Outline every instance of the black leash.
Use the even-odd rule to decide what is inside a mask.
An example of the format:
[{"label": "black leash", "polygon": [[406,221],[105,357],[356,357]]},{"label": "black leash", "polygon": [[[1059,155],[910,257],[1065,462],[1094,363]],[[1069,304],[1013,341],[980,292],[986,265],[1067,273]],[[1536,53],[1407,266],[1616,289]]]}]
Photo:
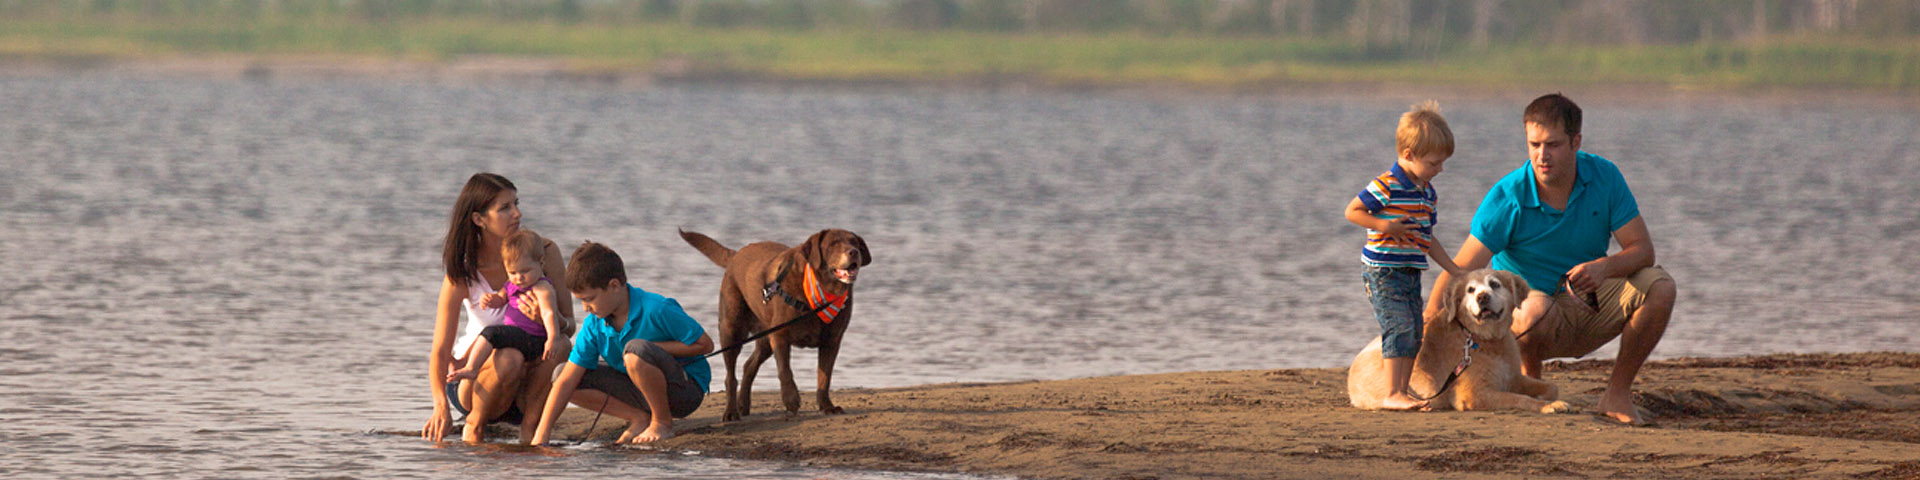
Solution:
[{"label": "black leash", "polygon": [[[725,352],[738,349],[747,344],[769,335],[816,314],[829,305],[824,303],[823,305],[808,310],[790,320],[752,335],[738,343],[698,357],[690,357],[678,359],[679,363],[683,366],[707,359]],[[585,441],[586,437],[592,433],[604,411],[605,406],[612,396],[607,396],[587,430],[583,432],[580,438],[576,443]]]},{"label": "black leash", "polygon": [[[677,360],[684,366],[730,351],[739,349],[746,345],[815,315],[833,304],[829,302],[822,302],[822,304],[807,310],[787,321],[751,335],[747,338],[735,344],[698,357],[688,357]],[[777,276],[775,282],[768,285],[763,293],[765,301],[777,293],[790,305],[796,308],[802,308],[797,299],[778,288],[778,279],[784,276],[786,271],[784,266]],[[605,406],[612,396],[607,396],[590,425],[577,442],[584,442],[587,436],[591,434],[604,411]]]},{"label": "black leash", "polygon": [[596,415],[590,425],[574,443],[583,443],[591,434],[597,426],[597,422],[603,413],[606,406],[611,399],[611,395],[606,395],[600,408],[596,410]]},{"label": "black leash", "polygon": [[699,357],[690,357],[679,360],[683,366],[734,350],[737,350],[748,344],[808,318],[833,305],[831,302],[823,302],[819,305],[809,308],[806,302],[793,296],[780,287],[780,283],[788,272],[790,264],[782,264],[775,276],[762,290],[763,302],[769,301],[777,294],[784,303],[795,309],[805,311],[790,320],[756,333],[737,343]]},{"label": "black leash", "polygon": [[690,357],[679,359],[681,365],[686,365],[722,354],[726,352],[740,349],[745,345],[765,337],[815,315],[831,304],[824,303],[820,306],[810,309],[787,321],[756,333],[737,343],[699,357]]},{"label": "black leash", "polygon": [[[736,350],[747,344],[769,335],[790,326],[815,314],[823,309],[828,305],[824,304],[822,306],[814,308],[803,313],[790,320],[752,335],[738,343],[699,357],[690,357],[678,359],[682,366],[691,364],[731,350]],[[588,429],[584,431],[575,443],[582,443],[595,430],[598,421],[601,417],[607,404],[612,399],[610,394],[603,401]]]}]

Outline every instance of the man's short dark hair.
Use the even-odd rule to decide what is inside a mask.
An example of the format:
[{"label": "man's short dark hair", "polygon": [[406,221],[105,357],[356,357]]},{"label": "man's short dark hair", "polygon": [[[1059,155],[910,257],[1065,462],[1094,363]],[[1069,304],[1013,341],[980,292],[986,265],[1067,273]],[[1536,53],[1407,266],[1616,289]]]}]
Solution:
[{"label": "man's short dark hair", "polygon": [[1552,93],[1533,100],[1526,108],[1523,115],[1523,122],[1539,124],[1543,126],[1560,125],[1569,136],[1580,135],[1582,117],[1581,108],[1570,99],[1559,93]]},{"label": "man's short dark hair", "polygon": [[618,280],[622,285],[627,282],[624,265],[619,255],[604,245],[587,240],[571,254],[566,274],[566,287],[573,292],[579,292],[590,289],[606,288],[611,280]]}]

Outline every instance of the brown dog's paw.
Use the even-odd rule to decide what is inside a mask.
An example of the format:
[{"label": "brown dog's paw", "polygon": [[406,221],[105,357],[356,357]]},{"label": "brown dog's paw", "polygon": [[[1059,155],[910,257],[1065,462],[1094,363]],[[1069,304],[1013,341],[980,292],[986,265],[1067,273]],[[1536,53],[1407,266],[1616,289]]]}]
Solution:
[{"label": "brown dog's paw", "polygon": [[821,410],[823,414],[828,415],[835,415],[844,414],[845,412],[843,408],[836,406],[830,406]]},{"label": "brown dog's paw", "polygon": [[1575,408],[1571,405],[1563,401],[1554,401],[1542,407],[1540,411],[1542,413],[1571,413],[1575,411]]}]

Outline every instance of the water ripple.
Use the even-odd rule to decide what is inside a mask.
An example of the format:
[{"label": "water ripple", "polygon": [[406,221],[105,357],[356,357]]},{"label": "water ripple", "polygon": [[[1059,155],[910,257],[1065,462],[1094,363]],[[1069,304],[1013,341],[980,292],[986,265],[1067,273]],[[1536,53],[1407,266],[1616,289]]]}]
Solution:
[{"label": "water ripple", "polygon": [[[622,251],[635,284],[674,297],[711,330],[718,270],[670,233],[675,226],[702,231],[732,246],[765,239],[793,243],[828,225],[859,231],[874,248],[834,384],[849,388],[1204,370],[1341,366],[1376,332],[1357,277],[1360,232],[1335,216],[1355,189],[1391,161],[1391,119],[1417,98],[1306,97],[1145,99],[1087,94],[952,92],[817,92],[726,87],[618,90],[571,86],[442,86],[349,81],[253,82],[83,76],[0,79],[0,111],[33,113],[0,116],[1,271],[28,280],[0,292],[0,437],[11,450],[0,462],[8,476],[227,476],[429,478],[472,476],[755,478],[908,478],[596,448],[541,452],[505,447],[432,446],[415,438],[429,406],[423,376],[446,210],[466,174],[500,171],[518,183],[528,225],[569,246],[591,237]],[[1682,297],[1658,356],[1913,349],[1920,273],[1900,268],[1920,246],[1919,223],[1897,214],[1920,171],[1920,116],[1908,111],[1801,105],[1779,115],[1758,115],[1737,104],[1687,102],[1589,106],[1585,148],[1614,158],[1630,180]],[[1440,187],[1443,240],[1459,242],[1487,185],[1524,159],[1513,117],[1525,98],[1443,100],[1459,144]],[[814,351],[800,350],[794,362],[811,366]]]}]

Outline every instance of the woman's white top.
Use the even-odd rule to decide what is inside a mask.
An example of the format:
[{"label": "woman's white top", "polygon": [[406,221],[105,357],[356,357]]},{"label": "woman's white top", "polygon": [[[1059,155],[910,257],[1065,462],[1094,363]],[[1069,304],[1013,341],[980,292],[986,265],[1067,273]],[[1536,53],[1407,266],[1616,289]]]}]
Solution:
[{"label": "woman's white top", "polygon": [[477,274],[468,281],[467,296],[463,301],[463,316],[467,320],[457,337],[454,354],[454,358],[459,359],[469,352],[471,344],[475,341],[482,329],[492,326],[505,324],[505,305],[499,308],[488,308],[484,306],[482,300],[484,296],[499,291],[485,280],[483,276]]}]

